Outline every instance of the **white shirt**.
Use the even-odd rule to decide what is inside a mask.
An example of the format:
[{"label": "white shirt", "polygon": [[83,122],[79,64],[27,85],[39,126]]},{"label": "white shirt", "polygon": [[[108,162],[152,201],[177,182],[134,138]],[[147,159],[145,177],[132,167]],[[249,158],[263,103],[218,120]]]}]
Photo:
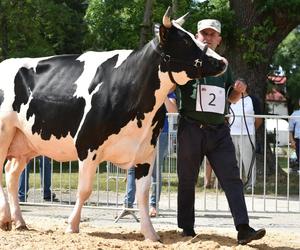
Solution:
[{"label": "white shirt", "polygon": [[232,115],[232,110],[235,116],[236,117],[230,117],[229,122],[231,125],[230,130],[231,128],[231,135],[246,135],[248,134],[243,115],[243,105],[244,107],[246,117],[246,121],[250,136],[255,134],[255,118],[253,117],[247,117],[247,113],[248,114],[254,115],[254,108],[252,99],[249,95],[245,97],[240,99],[237,103],[233,104],[230,105],[230,112]]},{"label": "white shirt", "polygon": [[291,118],[289,122],[289,131],[292,132],[294,131],[294,134],[295,138],[300,139],[300,118],[292,117],[295,116],[300,116],[300,109],[295,111],[291,114]]}]

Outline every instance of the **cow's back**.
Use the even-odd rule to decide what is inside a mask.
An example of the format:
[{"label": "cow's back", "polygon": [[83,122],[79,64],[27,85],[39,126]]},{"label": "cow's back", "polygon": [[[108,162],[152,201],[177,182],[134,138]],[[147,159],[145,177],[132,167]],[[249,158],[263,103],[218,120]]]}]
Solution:
[{"label": "cow's back", "polygon": [[42,139],[47,140],[53,135],[57,138],[65,137],[69,132],[72,137],[76,134],[77,129],[82,118],[85,104],[84,98],[74,96],[77,86],[75,83],[82,73],[84,68],[84,63],[75,59],[79,56],[69,55],[71,56],[59,56],[40,61],[35,69],[22,67],[16,75],[14,83],[15,87],[15,99],[13,103],[13,108],[15,112],[20,112],[21,105],[29,103],[26,113],[26,119],[30,119],[30,117],[34,117],[34,124],[31,132],[40,134]]},{"label": "cow's back", "polygon": [[[60,138],[74,136],[77,130],[82,117],[85,102],[83,97],[75,97],[76,86],[74,83],[83,71],[83,63],[76,60],[77,55],[70,55],[66,56],[56,56],[44,58],[32,58],[10,59],[5,61],[0,64],[0,74],[3,76],[0,84],[0,101],[1,99],[0,115],[2,123],[8,126],[13,126],[17,128],[14,138],[10,147],[10,152],[12,156],[16,153],[16,148],[19,148],[20,143],[24,144],[24,155],[27,151],[39,153],[45,153],[45,151],[39,152],[39,148],[46,149],[39,143],[49,141],[52,136],[50,145],[57,146]],[[70,144],[70,138],[66,138],[65,144]],[[71,151],[74,156],[74,150],[69,147],[67,151]],[[52,142],[55,137],[56,143]]]},{"label": "cow's back", "polygon": [[[77,151],[78,157],[82,160],[86,158],[89,151],[97,150],[107,140],[113,135],[117,135],[122,130],[122,137],[137,135],[137,144],[141,143],[144,137],[149,137],[144,130],[152,126],[152,119],[156,114],[149,115],[150,120],[145,118],[145,114],[152,111],[156,102],[154,94],[159,87],[159,80],[157,75],[150,71],[141,71],[136,65],[144,66],[136,60],[136,55],[130,57],[131,51],[120,51],[107,52],[88,52],[80,56],[74,55],[55,56],[47,58],[28,58],[7,60],[0,64],[0,73],[7,78],[0,83],[0,104],[2,101],[1,112],[4,110],[17,114],[18,119],[16,125],[30,141],[33,136],[33,148],[42,148],[41,153],[45,153],[47,141],[55,148],[61,146],[73,144],[71,151]],[[154,75],[150,80],[145,81],[145,73]],[[155,146],[151,135],[147,143]],[[55,158],[57,151],[50,155]],[[70,146],[64,151],[70,151]],[[143,85],[148,88],[143,90]],[[122,64],[126,59],[127,63]]]}]

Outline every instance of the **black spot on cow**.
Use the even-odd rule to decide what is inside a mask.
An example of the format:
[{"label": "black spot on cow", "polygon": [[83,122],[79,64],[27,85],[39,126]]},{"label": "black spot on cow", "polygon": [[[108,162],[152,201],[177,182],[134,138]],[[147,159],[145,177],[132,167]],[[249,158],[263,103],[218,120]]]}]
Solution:
[{"label": "black spot on cow", "polygon": [[118,55],[115,55],[103,63],[98,67],[95,75],[90,85],[88,90],[90,95],[93,92],[97,86],[103,82],[103,76],[111,74],[111,70],[114,69],[110,66],[112,65],[116,65],[118,59]]},{"label": "black spot on cow", "polygon": [[95,154],[92,159],[94,161],[96,158],[97,154]]},{"label": "black spot on cow", "polygon": [[152,145],[156,146],[157,140],[158,137],[160,133],[162,128],[163,128],[164,122],[166,115],[166,110],[165,105],[162,105],[157,111],[152,121],[152,125],[156,124],[154,128],[153,129],[152,135],[151,142]]},{"label": "black spot on cow", "polygon": [[15,77],[14,82],[15,99],[13,103],[13,110],[19,112],[22,104],[26,105],[28,101],[34,87],[34,73],[33,69],[29,69],[22,67],[17,73]]},{"label": "black spot on cow", "polygon": [[146,116],[142,113],[138,112],[136,116],[137,121],[137,125],[140,129],[142,126],[142,121],[145,117]]},{"label": "black spot on cow", "polygon": [[73,138],[77,131],[84,112],[85,102],[84,98],[74,96],[77,85],[75,83],[82,73],[84,68],[84,63],[77,60],[78,55],[71,55],[67,56],[56,56],[39,62],[35,70],[24,68],[20,69],[15,78],[15,99],[13,105],[13,109],[19,113],[21,104],[26,104],[31,97],[27,113],[27,120],[34,115],[34,123],[32,127],[32,134],[36,133],[40,134],[42,139],[47,140],[53,135],[57,138],[66,137],[69,133]]},{"label": "black spot on cow", "polygon": [[[115,56],[101,64],[101,70],[97,71],[93,81],[95,84],[99,81],[103,83],[99,89],[94,93],[91,102],[91,108],[87,115],[82,127],[78,134],[78,138],[76,142],[76,146],[80,161],[86,158],[89,150],[92,151],[98,149],[110,135],[119,133],[122,128],[135,119],[138,121],[138,127],[142,127],[143,119],[145,118],[145,114],[152,111],[156,102],[155,96],[155,92],[160,86],[160,82],[158,76],[158,66],[160,58],[158,54],[154,53],[150,45],[141,51],[133,52],[119,67],[115,68],[116,61]],[[90,86],[90,91],[96,87]]]},{"label": "black spot on cow", "polygon": [[0,89],[0,107],[3,102],[4,100],[4,94],[3,90]]},{"label": "black spot on cow", "polygon": [[150,164],[149,163],[145,163],[143,164],[137,164],[136,168],[135,169],[135,178],[138,179],[139,179],[148,175],[150,167]]},{"label": "black spot on cow", "polygon": [[74,137],[76,133],[84,112],[85,102],[84,98],[72,98],[63,102],[60,102],[47,99],[33,99],[31,100],[27,114],[27,119],[34,115],[35,119],[32,128],[32,134],[36,133],[40,134],[42,139],[47,140],[53,135],[58,139],[62,137],[66,137],[69,132],[71,136]]}]

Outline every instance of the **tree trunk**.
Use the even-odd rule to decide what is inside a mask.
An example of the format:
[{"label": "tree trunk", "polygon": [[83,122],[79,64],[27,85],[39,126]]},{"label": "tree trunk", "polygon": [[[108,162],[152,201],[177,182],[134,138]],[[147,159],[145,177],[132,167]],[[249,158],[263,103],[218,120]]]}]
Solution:
[{"label": "tree trunk", "polygon": [[0,18],[1,18],[0,22],[1,28],[0,26],[1,31],[0,29],[1,34],[0,35],[1,39],[1,43],[2,59],[4,59],[8,58],[8,53],[9,49],[8,44],[8,25],[7,18],[4,11],[2,11],[2,8],[0,8],[1,12],[2,12],[1,14],[2,16]]},{"label": "tree trunk", "polygon": [[172,15],[173,19],[176,19],[177,18],[178,8],[178,1],[176,0],[172,0]]},{"label": "tree trunk", "polygon": [[[265,103],[265,99],[267,88],[267,75],[269,70],[269,66],[272,61],[272,57],[276,49],[283,39],[296,27],[300,20],[289,20],[287,10],[280,10],[276,9],[273,13],[268,13],[268,14],[258,11],[255,5],[255,1],[249,0],[244,0],[242,5],[240,0],[230,0],[230,7],[235,13],[236,30],[242,30],[245,35],[253,38],[253,33],[251,33],[255,28],[261,25],[270,18],[272,19],[272,23],[276,30],[268,36],[255,37],[258,41],[261,39],[262,44],[267,46],[258,47],[257,49],[260,50],[263,57],[263,61],[253,62],[250,63],[244,59],[244,54],[249,53],[249,49],[245,43],[239,45],[239,41],[234,41],[227,44],[225,49],[228,53],[226,56],[228,59],[236,77],[243,77],[248,82],[250,89],[250,93],[259,97],[263,106],[264,115],[268,113]],[[267,174],[274,174],[275,170],[275,157],[267,140],[266,154],[267,152]],[[257,169],[259,173],[263,173],[263,157],[257,157]],[[263,145],[264,134],[262,127],[257,133],[257,142]]]},{"label": "tree trunk", "polygon": [[148,42],[152,35],[153,34],[152,29],[152,21],[151,21],[153,9],[153,4],[154,0],[147,0],[145,6],[145,10],[144,15],[143,22],[141,25],[141,29],[139,46],[140,48],[142,47]]}]

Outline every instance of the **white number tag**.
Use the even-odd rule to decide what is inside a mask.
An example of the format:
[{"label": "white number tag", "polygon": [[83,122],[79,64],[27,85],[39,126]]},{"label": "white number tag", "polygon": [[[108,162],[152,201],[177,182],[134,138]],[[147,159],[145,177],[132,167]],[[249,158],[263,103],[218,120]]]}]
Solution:
[{"label": "white number tag", "polygon": [[209,112],[217,113],[222,114],[224,113],[225,105],[225,89],[220,87],[208,85],[198,85],[197,89],[196,110],[196,111]]}]

